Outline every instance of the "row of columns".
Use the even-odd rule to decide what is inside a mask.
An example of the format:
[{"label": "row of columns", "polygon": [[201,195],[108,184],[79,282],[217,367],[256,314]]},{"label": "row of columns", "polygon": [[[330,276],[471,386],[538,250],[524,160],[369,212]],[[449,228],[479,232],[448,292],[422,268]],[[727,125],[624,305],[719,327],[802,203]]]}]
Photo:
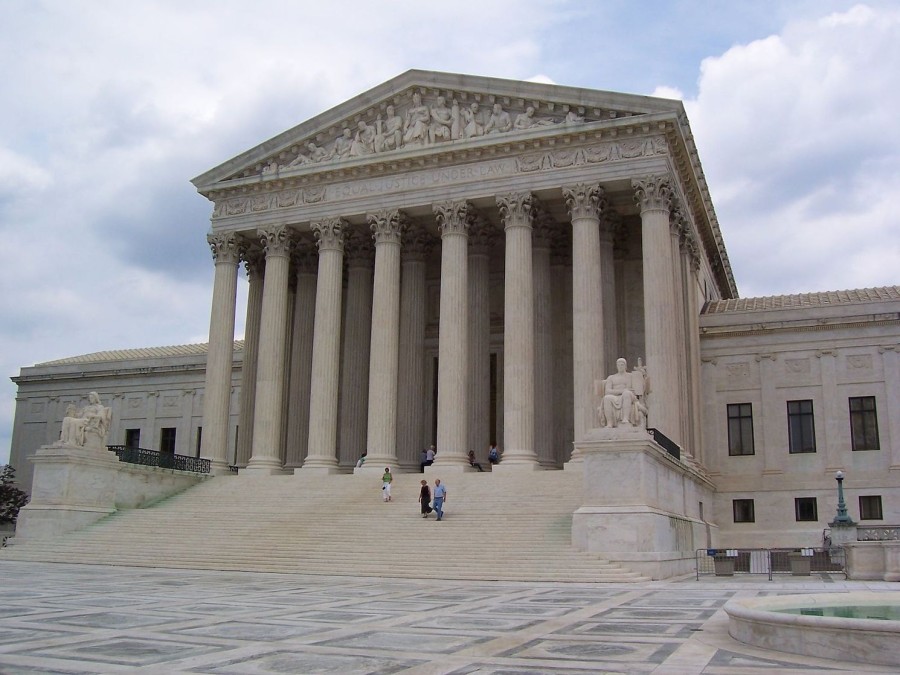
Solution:
[{"label": "row of columns", "polygon": [[[311,224],[318,249],[318,268],[313,282],[311,268],[297,278],[294,318],[297,327],[310,318],[297,310],[315,289],[312,345],[294,345],[295,350],[311,349],[308,388],[304,387],[305,372],[292,373],[289,396],[292,414],[306,403],[302,390],[308,391],[308,441],[303,469],[337,470],[338,417],[366,414],[368,466],[397,465],[398,414],[422,419],[423,352],[424,310],[425,242],[410,237],[407,219],[399,210],[383,210],[366,216],[374,239],[375,256],[370,315],[354,311],[361,323],[344,327],[344,392],[361,386],[340,409],[342,271],[345,252],[354,249],[347,222],[336,217]],[[437,436],[440,464],[465,466],[467,449],[486,432],[468,426],[484,425],[486,402],[472,399],[472,378],[488,373],[490,324],[487,303],[475,296],[488,288],[490,234],[478,214],[465,200],[433,204],[441,238],[441,267]],[[550,405],[536,410],[536,401],[545,402],[549,376],[536,366],[535,351],[551,353],[549,299],[535,298],[535,275],[541,292],[550,287],[549,240],[541,235],[547,219],[532,193],[522,192],[496,196],[505,231],[504,422],[504,466],[532,467],[555,462],[551,456],[537,456],[536,447],[547,448],[553,439],[535,440],[535,434],[549,434]],[[297,420],[283,421],[291,240],[286,225],[260,230],[266,282],[248,265],[251,298],[261,292],[259,317],[249,311],[243,368],[251,375],[256,392],[243,392],[238,457],[249,448],[248,471],[281,470],[280,448],[286,437],[300,442]],[[572,307],[574,438],[579,440],[595,423],[594,381],[605,377],[606,345],[612,344],[615,291],[607,201],[600,185],[578,184],[562,188],[572,223]],[[683,326],[685,298],[676,295],[678,240],[673,244],[670,217],[671,188],[665,175],[633,180],[636,198],[641,207],[646,361],[653,379],[651,422],[679,443],[682,436],[680,369],[687,357],[675,338],[693,327]],[[216,264],[201,455],[210,459],[217,470],[225,469],[236,285],[239,244],[235,234],[209,236]],[[368,303],[370,269],[350,265],[347,303]],[[404,276],[421,282],[400,285],[402,263]],[[258,344],[253,344],[253,321],[258,321]],[[371,328],[368,341],[363,337],[367,322]],[[401,259],[401,244],[410,246]],[[469,304],[482,310],[469,314]],[[298,456],[285,462],[298,466]]]}]

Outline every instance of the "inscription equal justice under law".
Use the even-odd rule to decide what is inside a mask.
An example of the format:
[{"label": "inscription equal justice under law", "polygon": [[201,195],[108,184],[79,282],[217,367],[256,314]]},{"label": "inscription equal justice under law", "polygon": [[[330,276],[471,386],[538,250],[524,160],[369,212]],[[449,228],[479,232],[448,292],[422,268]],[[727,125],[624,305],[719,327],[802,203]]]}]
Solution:
[{"label": "inscription equal justice under law", "polygon": [[516,173],[516,164],[513,159],[493,161],[472,165],[420,171],[397,176],[351,182],[328,186],[325,200],[331,201],[361,197],[376,194],[426,188],[433,186],[457,183],[463,183],[508,175]]}]

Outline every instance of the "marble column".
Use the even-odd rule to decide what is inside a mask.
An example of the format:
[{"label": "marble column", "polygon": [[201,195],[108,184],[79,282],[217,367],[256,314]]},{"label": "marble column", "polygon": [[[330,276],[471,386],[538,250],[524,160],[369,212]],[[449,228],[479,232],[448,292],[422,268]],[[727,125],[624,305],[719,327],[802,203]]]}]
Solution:
[{"label": "marble column", "polygon": [[436,466],[467,466],[467,431],[468,411],[467,407],[468,371],[468,204],[464,201],[434,203],[433,208],[441,235],[441,275],[439,332],[437,447]]},{"label": "marble column", "polygon": [[340,395],[339,462],[342,466],[353,467],[366,449],[370,356],[370,341],[372,328],[373,262],[374,251],[371,236],[368,232],[364,234],[353,231],[345,235],[344,256],[347,266],[347,280]]},{"label": "marble column", "polygon": [[211,473],[218,474],[228,472],[227,450],[232,380],[235,316],[238,266],[240,257],[238,238],[233,234],[212,234],[207,237],[215,263],[215,272],[209,334],[209,347],[205,375],[203,417],[200,457],[210,460]]},{"label": "marble column", "polygon": [[668,176],[648,176],[631,181],[641,210],[642,230],[643,289],[644,305],[646,364],[652,384],[649,405],[648,427],[656,428],[677,444],[681,444],[681,427],[680,404],[683,394],[679,389],[677,344],[674,335],[676,318],[674,310],[673,271],[669,215],[671,192]]},{"label": "marble column", "polygon": [[290,227],[280,225],[259,230],[259,236],[266,255],[266,268],[262,304],[256,398],[254,409],[254,422],[252,452],[246,471],[273,473],[281,470],[283,465],[282,454],[282,424],[284,389],[284,369],[286,362],[286,325],[288,313],[288,286],[292,243]]},{"label": "marble column", "polygon": [[421,228],[413,226],[403,233],[401,272],[400,351],[403,356],[399,363],[398,384],[398,433],[397,448],[399,464],[402,470],[415,471],[419,469],[421,451],[425,443],[424,433],[425,423],[424,401],[425,395],[426,258],[433,246],[434,239]]},{"label": "marble column", "polygon": [[468,282],[468,341],[469,345],[468,358],[468,436],[467,449],[475,450],[477,461],[486,462],[490,443],[495,440],[491,437],[490,346],[490,253],[498,233],[491,224],[473,209],[469,215]]},{"label": "marble column", "polygon": [[550,260],[552,240],[557,233],[557,227],[551,216],[541,209],[534,218],[533,243],[534,302],[535,404],[535,448],[540,465],[545,468],[557,468],[554,447],[553,369],[551,332],[553,328],[551,317],[551,281]]},{"label": "marble column", "polygon": [[552,321],[554,328],[551,335],[554,370],[554,396],[553,400],[555,425],[554,446],[556,464],[564,464],[570,460],[573,449],[574,435],[573,374],[573,314],[572,291],[573,281],[571,236],[566,232],[559,230],[552,243],[551,254],[551,301]]},{"label": "marble column", "polygon": [[[596,398],[594,394],[594,382],[606,377],[604,365],[606,361],[603,326],[602,263],[600,241],[600,214],[605,192],[597,185],[581,183],[562,188],[572,222],[573,280],[572,298],[573,308],[574,433],[576,442],[600,422],[596,418]],[[576,450],[571,459],[580,461],[580,454]]]},{"label": "marble column", "polygon": [[700,286],[698,278],[700,262],[699,250],[694,236],[688,228],[683,234],[682,243],[682,266],[685,272],[684,290],[686,349],[685,353],[687,381],[690,399],[690,406],[688,415],[690,435],[687,440],[688,451],[698,461],[702,462],[701,416],[700,353],[700,338],[699,317],[700,305],[698,297]]},{"label": "marble column", "polygon": [[397,401],[399,358],[399,329],[401,237],[407,223],[398,210],[383,210],[366,215],[375,239],[375,268],[373,298],[370,365],[369,372],[368,429],[367,436],[368,458],[363,468],[378,471],[397,464]]},{"label": "marble column", "polygon": [[[687,226],[680,204],[676,200],[670,212],[670,243],[673,277],[671,281],[674,299],[674,322],[672,329],[675,341],[676,371],[678,377],[677,386],[682,401],[686,402],[689,395],[689,390],[687,367],[686,311],[684,295],[686,271],[682,266],[681,237]],[[679,416],[680,424],[679,436],[682,449],[690,455],[690,422],[688,413]]]},{"label": "marble column", "polygon": [[262,250],[256,245],[248,245],[242,249],[242,257],[244,261],[249,283],[241,377],[240,407],[238,421],[238,432],[235,465],[242,468],[246,466],[251,454],[254,418],[259,337],[265,263]]},{"label": "marble column", "polygon": [[615,360],[623,355],[619,344],[618,335],[617,292],[614,244],[614,233],[621,223],[620,217],[609,208],[605,200],[601,200],[601,207],[599,227],[600,257],[600,273],[602,312],[602,328],[605,362],[601,364],[601,379],[616,371]]},{"label": "marble column", "polygon": [[341,317],[343,250],[344,233],[348,225],[342,218],[332,218],[311,224],[319,252],[313,342],[310,405],[310,428],[307,454],[302,470],[317,470],[327,472],[337,472],[337,427]]},{"label": "marble column", "polygon": [[504,444],[502,462],[496,468],[515,466],[538,468],[534,446],[534,309],[532,243],[532,208],[535,200],[529,192],[498,195],[496,199],[505,227],[504,336]]},{"label": "marble column", "polygon": [[309,246],[296,250],[294,258],[296,269],[296,287],[291,349],[291,363],[289,383],[285,468],[300,468],[308,445],[310,388],[312,361],[313,329],[315,317],[317,258],[315,250]]},{"label": "marble column", "polygon": [[[878,352],[882,359],[885,387],[885,393],[886,409],[892,411],[900,410],[900,391],[897,384],[900,380],[900,348],[896,345],[878,347]],[[880,439],[881,447],[891,447],[891,452],[889,463],[890,471],[900,470],[900,420],[900,416],[891,413],[887,417],[887,438],[883,437],[883,432],[879,431],[882,435]]]}]

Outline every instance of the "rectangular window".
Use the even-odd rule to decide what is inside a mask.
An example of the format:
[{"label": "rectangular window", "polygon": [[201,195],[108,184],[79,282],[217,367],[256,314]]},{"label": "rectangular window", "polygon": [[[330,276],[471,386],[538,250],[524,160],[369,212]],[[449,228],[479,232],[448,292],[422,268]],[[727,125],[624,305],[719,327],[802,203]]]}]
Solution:
[{"label": "rectangular window", "polygon": [[752,416],[752,404],[748,403],[727,404],[729,456],[754,455],[754,446]]},{"label": "rectangular window", "polygon": [[876,450],[880,448],[877,422],[876,403],[874,395],[864,397],[851,397],[849,401],[852,449],[853,451],[866,450]]},{"label": "rectangular window", "polygon": [[131,448],[138,448],[140,445],[140,429],[126,429],[125,434],[125,446]]},{"label": "rectangular window", "polygon": [[197,432],[196,457],[199,458],[201,449],[202,437],[202,427],[197,427]]},{"label": "rectangular window", "polygon": [[818,520],[817,511],[817,499],[814,497],[801,497],[795,499],[795,519],[799,522],[810,522]]},{"label": "rectangular window", "polygon": [[735,523],[750,523],[755,522],[754,503],[754,499],[737,499],[733,501],[733,519]]},{"label": "rectangular window", "polygon": [[789,453],[812,453],[816,452],[813,404],[813,400],[800,400],[796,401],[787,401],[789,440]]},{"label": "rectangular window", "polygon": [[883,516],[881,496],[859,496],[859,506],[860,520],[882,520]]},{"label": "rectangular window", "polygon": [[174,454],[175,450],[176,428],[162,428],[161,431],[160,448],[160,452],[165,453]]}]

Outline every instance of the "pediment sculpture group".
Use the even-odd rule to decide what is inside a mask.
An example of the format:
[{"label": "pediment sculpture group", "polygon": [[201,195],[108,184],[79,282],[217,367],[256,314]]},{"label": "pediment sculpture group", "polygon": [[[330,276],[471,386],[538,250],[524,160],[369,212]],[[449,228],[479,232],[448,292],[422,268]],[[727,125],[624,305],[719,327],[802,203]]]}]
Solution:
[{"label": "pediment sculpture group", "polygon": [[529,106],[514,118],[500,103],[494,103],[489,110],[482,110],[478,101],[462,107],[454,98],[448,107],[445,96],[437,96],[432,106],[425,105],[420,94],[416,91],[412,96],[412,104],[404,115],[399,115],[393,105],[387,105],[384,117],[379,113],[372,125],[361,119],[354,130],[347,126],[328,150],[311,141],[307,142],[303,151],[289,163],[280,165],[273,159],[262,170],[263,175],[273,173],[278,170],[334,160],[341,160],[378,154],[409,147],[425,147],[443,142],[531,129],[539,127],[583,123],[585,118],[570,109],[562,119],[535,116],[535,107]]},{"label": "pediment sculpture group", "polygon": [[627,361],[623,357],[616,360],[617,371],[605,379],[596,383],[595,390],[600,399],[600,405],[598,409],[600,428],[621,428],[646,429],[648,412],[646,395],[650,393],[650,383],[647,370],[638,358],[638,366],[631,371],[627,371]]}]

